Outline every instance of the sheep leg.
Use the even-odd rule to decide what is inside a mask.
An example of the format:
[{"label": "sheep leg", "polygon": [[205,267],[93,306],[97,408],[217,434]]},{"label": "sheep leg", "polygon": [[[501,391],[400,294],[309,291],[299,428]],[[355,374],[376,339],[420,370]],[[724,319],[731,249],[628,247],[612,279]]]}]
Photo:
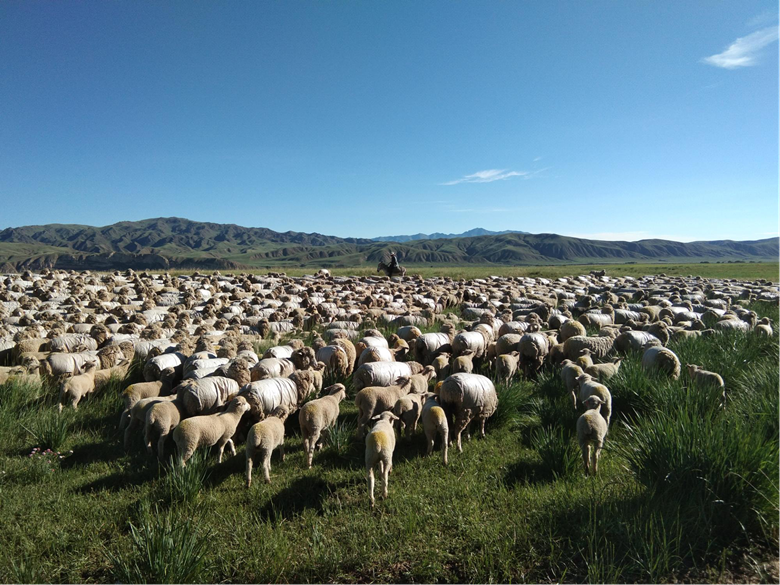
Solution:
[{"label": "sheep leg", "polygon": [[448,465],[448,429],[444,428],[441,429],[442,439],[443,462],[445,466]]},{"label": "sheep leg", "polygon": [[594,476],[598,471],[598,463],[603,443],[599,443],[594,446],[593,459],[593,470]]},{"label": "sheep leg", "polygon": [[426,439],[427,445],[426,454],[430,456],[433,450],[435,440],[435,436],[431,436],[431,434],[426,433]]},{"label": "sheep leg", "polygon": [[235,456],[236,455],[236,451],[234,443],[231,437],[229,440],[228,438],[227,443],[226,443],[230,450],[231,456]]},{"label": "sheep leg", "polygon": [[577,394],[575,390],[572,390],[571,393],[572,398],[573,402],[573,407],[575,411],[577,408]]},{"label": "sheep leg", "polygon": [[388,495],[389,475],[392,469],[392,461],[387,461],[384,466],[383,475],[383,491],[382,498],[385,499],[389,496]]},{"label": "sheep leg", "polygon": [[253,456],[247,452],[245,472],[246,480],[246,486],[248,490],[251,486],[252,473],[253,461]]},{"label": "sheep leg", "polygon": [[270,466],[271,452],[270,450],[264,453],[263,463],[264,479],[265,483],[269,484],[271,483],[270,474],[271,464]]},{"label": "sheep leg", "polygon": [[222,461],[224,450],[227,443],[227,441],[223,442],[220,441],[220,443],[218,443],[218,463],[221,463]]},{"label": "sheep leg", "polygon": [[161,432],[158,441],[158,460],[161,464],[165,462],[165,444],[167,436],[167,433]]},{"label": "sheep leg", "polygon": [[367,476],[369,496],[370,500],[370,506],[372,509],[375,505],[374,492],[374,471],[373,467],[369,467]]},{"label": "sheep leg", "polygon": [[318,441],[320,437],[320,429],[315,429],[311,436],[308,440],[307,451],[307,467],[310,469],[312,466],[314,452]]},{"label": "sheep leg", "polygon": [[590,475],[590,445],[589,443],[581,447],[584,466],[585,471],[586,475]]},{"label": "sheep leg", "polygon": [[284,448],[284,444],[283,440],[280,444],[279,448],[280,452],[280,460],[283,462],[285,459],[285,452]]},{"label": "sheep leg", "polygon": [[328,428],[323,429],[320,435],[316,446],[318,451],[323,449],[325,440],[329,439],[330,435],[331,427],[326,427]]},{"label": "sheep leg", "polygon": [[144,443],[146,447],[148,455],[152,455],[152,427],[150,424],[146,424],[144,430]]},{"label": "sheep leg", "polygon": [[481,438],[485,438],[485,427],[486,421],[487,419],[483,417],[483,418],[480,419],[481,423]]},{"label": "sheep leg", "polygon": [[461,435],[464,429],[466,429],[469,423],[471,422],[469,414],[464,412],[457,417],[454,424],[453,429],[455,435],[457,439],[457,443],[458,451],[462,454],[462,448]]}]

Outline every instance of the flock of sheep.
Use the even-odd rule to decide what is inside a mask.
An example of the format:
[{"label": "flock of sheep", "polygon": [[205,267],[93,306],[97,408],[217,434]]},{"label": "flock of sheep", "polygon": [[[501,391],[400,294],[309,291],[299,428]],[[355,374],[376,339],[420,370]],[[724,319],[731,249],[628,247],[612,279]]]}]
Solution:
[{"label": "flock of sheep", "polygon": [[[386,496],[397,430],[411,436],[421,423],[430,455],[439,436],[445,465],[451,441],[462,451],[461,436],[475,420],[484,436],[486,421],[499,407],[494,380],[504,384],[521,375],[532,380],[547,363],[556,367],[575,408],[583,409],[576,428],[586,473],[597,473],[598,459],[611,421],[612,399],[607,383],[618,372],[622,357],[639,350],[643,368],[659,370],[676,379],[681,374],[680,360],[666,345],[671,338],[713,335],[726,328],[772,336],[772,323],[741,306],[740,302],[778,302],[778,287],[767,281],[745,282],[685,277],[612,278],[602,272],[570,278],[499,278],[460,280],[445,278],[332,277],[325,271],[295,279],[282,274],[173,276],[128,271],[109,274],[55,271],[4,276],[0,288],[0,365],[0,384],[11,378],[42,378],[59,388],[59,407],[77,408],[81,400],[113,376],[124,376],[133,362],[142,368],[144,381],[128,386],[123,393],[124,407],[119,424],[128,450],[139,428],[149,452],[165,462],[173,440],[182,466],[198,448],[218,447],[220,462],[225,446],[235,455],[235,441],[246,441],[246,484],[250,487],[253,464],[261,462],[265,481],[270,482],[270,453],[278,447],[284,458],[285,419],[297,412],[308,467],[339,416],[339,407],[349,390],[340,382],[323,389],[323,379],[350,380],[358,409],[358,434],[365,437],[365,461],[370,501],[374,505],[374,468],[378,466]],[[693,381],[724,386],[721,376],[690,363],[687,370]],[[258,356],[259,341],[270,339],[279,342]],[[379,329],[395,332],[386,337]]]}]

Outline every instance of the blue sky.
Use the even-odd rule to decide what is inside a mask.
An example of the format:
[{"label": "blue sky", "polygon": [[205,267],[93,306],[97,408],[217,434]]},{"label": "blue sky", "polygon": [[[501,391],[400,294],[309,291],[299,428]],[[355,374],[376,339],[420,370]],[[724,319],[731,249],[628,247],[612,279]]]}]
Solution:
[{"label": "blue sky", "polygon": [[778,234],[778,18],[776,1],[489,2],[236,2],[0,2],[0,227],[59,222],[97,225],[160,216],[358,237],[440,231],[457,233],[475,227],[630,240],[659,237],[682,240],[757,239]]}]

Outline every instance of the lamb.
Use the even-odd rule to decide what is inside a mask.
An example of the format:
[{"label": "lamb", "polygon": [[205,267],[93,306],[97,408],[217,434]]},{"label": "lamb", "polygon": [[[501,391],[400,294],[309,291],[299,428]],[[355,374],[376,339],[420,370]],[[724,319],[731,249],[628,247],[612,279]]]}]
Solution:
[{"label": "lamb", "polygon": [[124,409],[120,417],[119,429],[122,430],[128,421],[128,416],[131,408],[140,400],[169,394],[174,386],[175,376],[175,370],[172,368],[166,368],[161,375],[161,379],[153,382],[142,382],[129,385],[124,391],[122,396],[124,404]]},{"label": "lamb", "polygon": [[259,457],[262,464],[265,483],[271,483],[270,474],[271,467],[270,463],[272,451],[278,447],[280,452],[281,461],[284,461],[284,423],[289,413],[288,409],[284,405],[280,405],[270,413],[269,417],[253,425],[249,432],[246,444],[246,484],[247,488],[251,487],[253,461]]},{"label": "lamb", "polygon": [[454,359],[450,364],[452,373],[457,373],[462,372],[469,373],[473,372],[474,368],[473,359],[476,356],[473,350],[467,350]]},{"label": "lamb", "polygon": [[307,467],[311,469],[315,448],[321,448],[320,436],[336,423],[339,415],[339,404],[346,396],[346,390],[343,384],[334,384],[326,389],[329,393],[321,398],[310,401],[303,405],[299,413],[299,421],[305,450],[307,454]]},{"label": "lamb", "polygon": [[689,375],[693,382],[702,385],[711,385],[720,388],[726,388],[722,377],[717,373],[705,370],[699,366],[694,364],[686,364]]},{"label": "lamb", "polygon": [[373,425],[365,440],[366,447],[365,458],[370,505],[373,509],[375,504],[374,493],[374,467],[379,463],[379,471],[382,476],[383,488],[382,498],[388,498],[389,475],[392,469],[392,458],[396,441],[393,423],[398,418],[391,412],[386,411],[372,418]]},{"label": "lamb", "polygon": [[603,382],[608,380],[618,373],[623,358],[616,358],[611,362],[600,364],[595,364],[586,368],[584,372]]},{"label": "lamb", "polygon": [[428,393],[425,398],[421,414],[427,447],[426,452],[429,456],[433,451],[436,435],[439,434],[441,438],[444,465],[448,465],[448,426],[447,417],[444,411],[439,404],[438,397],[432,393]]},{"label": "lamb", "polygon": [[497,378],[508,385],[517,372],[520,358],[518,350],[510,353],[499,355],[496,361],[496,372]]},{"label": "lamb", "polygon": [[76,410],[81,398],[94,391],[95,387],[95,374],[97,367],[95,363],[91,362],[85,366],[85,373],[68,378],[61,383],[58,407],[60,413],[63,408],[63,404],[66,400],[70,400],[73,409]]},{"label": "lamb", "polygon": [[577,431],[578,441],[581,451],[586,475],[598,473],[598,462],[608,429],[608,423],[601,415],[599,409],[602,404],[601,399],[596,395],[588,397],[584,403],[587,410],[580,416],[577,422]]},{"label": "lamb", "polygon": [[567,339],[564,343],[564,352],[567,359],[575,359],[582,355],[584,349],[588,349],[594,357],[602,359],[608,355],[613,348],[614,343],[614,339],[610,337],[590,336],[574,336]]},{"label": "lamb", "polygon": [[410,392],[416,394],[426,394],[430,383],[436,376],[435,369],[431,366],[426,366],[420,373],[411,375],[412,388]]},{"label": "lamb", "polygon": [[173,400],[176,396],[167,396],[163,397],[157,396],[144,398],[139,400],[128,410],[127,417],[125,421],[126,427],[124,430],[124,449],[129,450],[131,436],[135,428],[145,423],[147,413],[153,405],[160,402]]},{"label": "lamb", "polygon": [[183,467],[197,448],[218,446],[218,462],[221,463],[225,446],[229,446],[232,456],[236,453],[232,438],[243,414],[251,408],[244,397],[239,396],[230,401],[225,411],[214,414],[196,416],[184,420],[174,429],[173,437],[178,449],[180,462]]},{"label": "lamb", "polygon": [[411,377],[399,377],[396,381],[396,385],[386,386],[369,386],[361,389],[357,394],[355,398],[355,404],[358,409],[358,436],[363,436],[366,425],[373,416],[392,409],[398,399],[408,394],[411,390]]},{"label": "lamb", "polygon": [[182,403],[177,397],[170,401],[162,401],[156,402],[147,410],[144,426],[144,439],[147,450],[151,455],[152,451],[152,445],[156,434],[158,451],[158,459],[160,463],[164,463],[165,445],[166,440],[169,435],[185,416],[184,407]]},{"label": "lamb", "polygon": [[587,332],[584,325],[578,321],[568,320],[563,323],[559,329],[559,341],[562,343],[568,339],[575,336],[586,336]]},{"label": "lamb", "polygon": [[580,356],[576,358],[576,362],[581,368],[585,369],[594,365],[593,359],[592,359],[590,350],[586,348],[582,350],[582,352]]},{"label": "lamb", "polygon": [[674,352],[667,348],[655,346],[647,349],[644,353],[642,359],[642,367],[647,370],[659,369],[669,375],[672,380],[676,380],[680,377],[681,367],[679,359]]},{"label": "lamb", "polygon": [[598,396],[602,403],[601,412],[607,423],[609,425],[611,418],[611,414],[612,400],[610,390],[604,385],[599,383],[593,379],[591,375],[587,374],[583,374],[576,379],[579,385],[578,398],[579,402],[584,404],[585,400],[590,396]]},{"label": "lamb", "polygon": [[481,424],[481,434],[484,438],[485,421],[497,410],[498,399],[493,382],[488,378],[478,374],[459,373],[449,376],[442,384],[439,390],[439,398],[441,404],[448,416],[448,420],[454,415],[454,424],[449,438],[457,437],[458,451],[462,453],[461,434],[475,417]]},{"label": "lamb", "polygon": [[406,396],[400,397],[391,410],[399,419],[396,424],[403,432],[404,436],[410,438],[412,433],[416,433],[417,425],[421,415],[424,394],[409,393]]},{"label": "lamb", "polygon": [[322,383],[322,377],[320,372],[312,370],[298,370],[289,376],[289,379],[293,381],[296,385],[297,401],[296,408],[303,404],[308,396],[317,391],[317,384],[321,389]]},{"label": "lamb", "polygon": [[769,337],[773,337],[773,332],[771,319],[764,317],[759,321],[754,330],[757,334],[761,335],[765,335]]},{"label": "lamb", "polygon": [[444,353],[435,357],[431,363],[431,365],[434,369],[436,374],[436,380],[441,381],[450,375],[449,353]]},{"label": "lamb", "polygon": [[585,373],[579,365],[569,360],[564,360],[562,363],[563,368],[561,369],[560,376],[566,386],[567,391],[571,394],[573,401],[573,406],[576,411],[577,405],[577,392],[579,388],[579,383],[577,382],[577,378]]}]

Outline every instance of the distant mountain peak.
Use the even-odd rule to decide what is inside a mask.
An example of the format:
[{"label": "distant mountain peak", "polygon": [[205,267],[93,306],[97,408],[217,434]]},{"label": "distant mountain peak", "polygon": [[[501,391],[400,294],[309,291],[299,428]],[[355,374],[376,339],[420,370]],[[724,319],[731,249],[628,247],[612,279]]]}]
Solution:
[{"label": "distant mountain peak", "polygon": [[404,242],[422,240],[451,239],[457,238],[474,237],[489,235],[501,235],[513,233],[520,234],[526,234],[530,233],[517,230],[492,231],[481,228],[475,228],[459,234],[447,234],[438,232],[429,234],[421,233],[410,235],[385,236],[372,238],[373,241],[386,242],[390,241],[395,242]]}]

